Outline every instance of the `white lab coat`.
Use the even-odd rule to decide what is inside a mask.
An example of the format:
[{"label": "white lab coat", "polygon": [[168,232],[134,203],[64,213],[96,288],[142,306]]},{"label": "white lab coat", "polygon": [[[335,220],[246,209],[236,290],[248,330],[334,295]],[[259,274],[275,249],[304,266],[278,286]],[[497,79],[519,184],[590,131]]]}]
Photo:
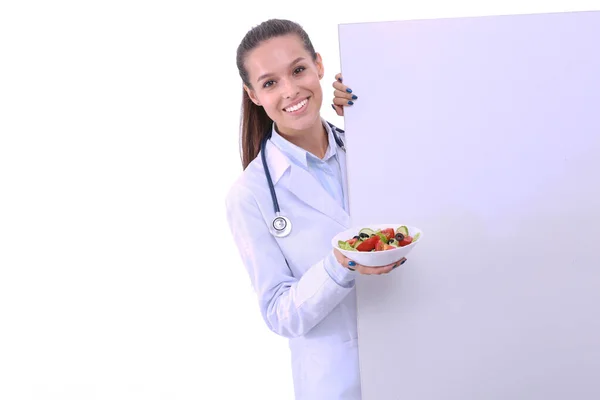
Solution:
[{"label": "white lab coat", "polygon": [[[274,216],[273,204],[260,155],[252,162],[232,187],[227,197],[227,214],[231,230],[257,296],[263,318],[272,331],[289,339],[295,395],[297,400],[357,400],[361,399],[357,337],[356,297],[353,280],[347,287],[337,284],[324,268],[323,260],[332,251],[331,238],[349,226],[350,218],[346,212],[309,173],[293,163],[270,140],[266,147],[267,161],[282,214],[291,219],[292,233],[284,238],[274,238],[267,229]],[[347,193],[346,165],[345,151],[339,150],[338,155],[342,172],[344,192]],[[248,396],[260,396],[259,392]]]}]

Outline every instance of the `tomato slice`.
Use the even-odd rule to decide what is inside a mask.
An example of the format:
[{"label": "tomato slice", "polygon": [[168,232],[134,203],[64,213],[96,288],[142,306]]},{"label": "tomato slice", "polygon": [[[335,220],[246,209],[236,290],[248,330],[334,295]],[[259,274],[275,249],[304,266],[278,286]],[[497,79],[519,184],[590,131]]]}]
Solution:
[{"label": "tomato slice", "polygon": [[402,247],[407,245],[413,242],[411,241],[413,240],[411,236],[405,236],[403,240],[399,242],[399,246]]},{"label": "tomato slice", "polygon": [[386,228],[388,229],[383,229],[381,232],[386,236],[388,240],[393,239],[391,238],[395,237],[395,230],[392,228]]},{"label": "tomato slice", "polygon": [[365,240],[357,246],[356,250],[361,251],[370,251],[374,249],[380,240],[379,236],[376,235]]}]

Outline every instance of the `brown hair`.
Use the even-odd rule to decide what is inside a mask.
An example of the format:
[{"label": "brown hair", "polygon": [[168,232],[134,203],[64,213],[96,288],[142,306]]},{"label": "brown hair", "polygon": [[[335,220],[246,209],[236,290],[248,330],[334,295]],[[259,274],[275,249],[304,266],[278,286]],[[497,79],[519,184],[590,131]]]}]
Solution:
[{"label": "brown hair", "polygon": [[[259,46],[262,42],[272,38],[296,33],[303,42],[306,49],[315,61],[316,53],[308,35],[300,25],[292,21],[279,19],[270,19],[251,29],[245,36],[239,45],[237,51],[237,65],[240,76],[243,82],[248,88],[252,88],[244,62],[247,55],[250,51]],[[254,104],[243,88],[243,94],[240,127],[242,165],[245,170],[248,165],[258,154],[260,150],[260,145],[266,131],[271,127],[273,122],[262,107]]]}]

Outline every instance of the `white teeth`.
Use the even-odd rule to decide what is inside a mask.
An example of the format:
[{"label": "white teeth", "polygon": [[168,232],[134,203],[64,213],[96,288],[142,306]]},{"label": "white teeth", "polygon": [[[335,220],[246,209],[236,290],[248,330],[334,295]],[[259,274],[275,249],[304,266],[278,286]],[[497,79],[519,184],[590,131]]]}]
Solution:
[{"label": "white teeth", "polygon": [[307,98],[299,103],[291,107],[284,109],[288,112],[293,112],[298,110],[304,106],[305,106],[307,102]]}]

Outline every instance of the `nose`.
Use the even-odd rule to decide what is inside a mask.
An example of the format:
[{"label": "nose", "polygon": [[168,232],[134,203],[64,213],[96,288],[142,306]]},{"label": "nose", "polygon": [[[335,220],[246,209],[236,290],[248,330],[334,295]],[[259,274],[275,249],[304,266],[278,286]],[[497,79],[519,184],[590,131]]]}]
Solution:
[{"label": "nose", "polygon": [[281,81],[281,93],[283,98],[288,99],[296,97],[299,93],[298,87],[297,86],[293,80],[289,79],[285,79]]}]

